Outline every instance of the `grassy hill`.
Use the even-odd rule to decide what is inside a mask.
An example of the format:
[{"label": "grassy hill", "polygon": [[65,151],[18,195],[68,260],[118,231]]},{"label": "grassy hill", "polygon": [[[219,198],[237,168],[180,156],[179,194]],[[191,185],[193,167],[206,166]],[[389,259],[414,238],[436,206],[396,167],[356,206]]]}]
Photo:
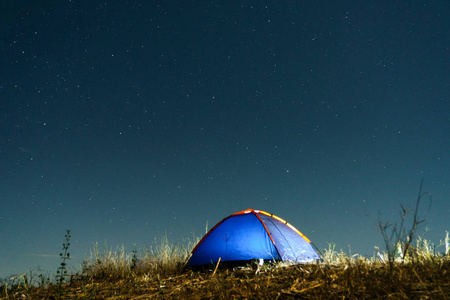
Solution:
[{"label": "grassy hill", "polygon": [[156,248],[145,249],[140,256],[136,250],[128,253],[123,249],[101,251],[95,246],[90,258],[86,260],[81,270],[75,274],[67,274],[59,283],[39,276],[33,283],[25,277],[13,283],[4,283],[0,293],[1,299],[295,299],[302,298],[311,299],[450,299],[450,261],[447,236],[444,253],[438,253],[425,241],[418,240],[416,247],[411,247],[405,255],[400,246],[393,261],[382,251],[372,258],[366,258],[355,255],[350,257],[344,253],[335,251],[333,246],[323,252],[323,262],[295,265],[287,265],[283,263],[266,264],[260,268],[255,262],[239,268],[229,269],[214,265],[209,269],[198,272],[185,268],[185,263],[189,255],[189,247],[172,246],[165,240]]}]

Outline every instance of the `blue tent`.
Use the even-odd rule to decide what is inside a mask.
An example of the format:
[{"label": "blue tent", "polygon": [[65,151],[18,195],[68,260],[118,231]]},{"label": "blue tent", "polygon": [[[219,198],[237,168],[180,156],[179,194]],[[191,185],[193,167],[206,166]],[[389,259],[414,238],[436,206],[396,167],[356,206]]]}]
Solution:
[{"label": "blue tent", "polygon": [[192,251],[192,255],[189,261],[189,266],[199,266],[218,262],[219,258],[224,262],[231,262],[248,261],[254,259],[259,259],[281,261],[287,261],[295,263],[310,262],[321,258],[313,248],[309,239],[305,236],[293,226],[282,219],[269,213],[258,210],[248,209],[243,211],[235,213],[224,219],[212,228],[202,239]]}]

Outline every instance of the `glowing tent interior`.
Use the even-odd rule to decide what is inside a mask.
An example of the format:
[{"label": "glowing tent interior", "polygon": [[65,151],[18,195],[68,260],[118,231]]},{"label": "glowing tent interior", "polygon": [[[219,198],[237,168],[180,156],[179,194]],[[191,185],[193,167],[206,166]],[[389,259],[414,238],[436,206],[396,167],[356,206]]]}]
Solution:
[{"label": "glowing tent interior", "polygon": [[294,263],[300,263],[309,262],[320,259],[319,254],[313,248],[309,239],[293,226],[282,219],[274,215],[263,211],[251,209],[247,209],[233,214],[224,219],[214,226],[200,241],[192,251],[192,255],[189,261],[189,266],[200,266],[218,262],[220,257],[222,262],[239,262],[260,259],[275,261],[286,261]]}]

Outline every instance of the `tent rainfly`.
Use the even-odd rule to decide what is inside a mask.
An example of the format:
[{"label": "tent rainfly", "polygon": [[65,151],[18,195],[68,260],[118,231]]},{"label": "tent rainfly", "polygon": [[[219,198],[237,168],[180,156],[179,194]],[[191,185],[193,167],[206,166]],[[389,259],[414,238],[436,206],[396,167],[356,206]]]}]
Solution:
[{"label": "tent rainfly", "polygon": [[205,265],[218,262],[220,257],[222,262],[232,262],[237,263],[256,259],[261,260],[284,261],[294,263],[300,263],[311,262],[320,259],[319,255],[313,248],[309,239],[293,226],[282,219],[272,214],[258,210],[248,209],[233,214],[224,219],[214,226],[200,241],[192,251],[192,255],[189,261],[189,265],[193,267]]}]

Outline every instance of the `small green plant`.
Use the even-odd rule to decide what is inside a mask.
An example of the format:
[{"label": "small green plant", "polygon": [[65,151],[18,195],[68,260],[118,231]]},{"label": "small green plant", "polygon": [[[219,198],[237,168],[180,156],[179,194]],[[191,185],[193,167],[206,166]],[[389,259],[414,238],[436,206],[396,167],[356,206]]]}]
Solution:
[{"label": "small green plant", "polygon": [[61,262],[60,266],[57,271],[56,280],[58,285],[61,286],[64,282],[67,275],[67,265],[66,260],[70,259],[70,254],[68,251],[70,244],[70,237],[71,239],[70,229],[68,229],[67,231],[66,229],[65,239],[65,243],[64,241],[62,251],[60,254]]}]

